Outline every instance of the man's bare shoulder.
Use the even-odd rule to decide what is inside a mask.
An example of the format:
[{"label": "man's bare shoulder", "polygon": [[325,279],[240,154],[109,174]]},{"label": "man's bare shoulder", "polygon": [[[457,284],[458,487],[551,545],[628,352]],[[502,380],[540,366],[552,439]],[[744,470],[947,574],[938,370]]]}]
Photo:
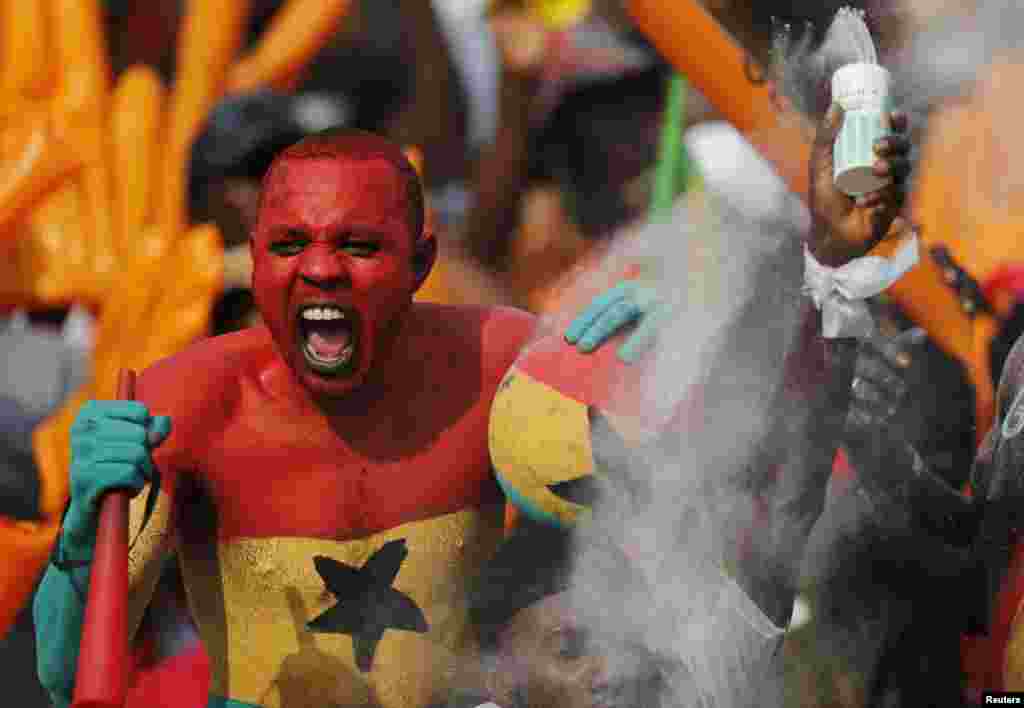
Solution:
[{"label": "man's bare shoulder", "polygon": [[178,353],[157,362],[140,374],[137,393],[139,400],[145,402],[154,415],[180,416],[201,414],[209,417],[216,416],[217,412],[226,410],[236,398],[242,378],[253,373],[273,353],[272,341],[264,327],[256,327],[199,341]]},{"label": "man's bare shoulder", "polygon": [[537,325],[537,318],[528,312],[512,307],[501,306],[447,305],[428,303],[417,303],[414,307],[414,316],[420,326],[446,339],[473,341],[479,348],[485,369],[500,369],[503,374],[534,335]]}]

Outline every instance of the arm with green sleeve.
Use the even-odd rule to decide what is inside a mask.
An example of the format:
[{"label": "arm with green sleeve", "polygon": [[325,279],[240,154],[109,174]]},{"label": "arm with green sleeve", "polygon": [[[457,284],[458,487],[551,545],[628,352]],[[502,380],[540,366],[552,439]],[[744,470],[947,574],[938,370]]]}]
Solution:
[{"label": "arm with green sleeve", "polygon": [[[134,541],[129,560],[130,581],[129,628],[134,632],[155,585],[157,574],[154,570],[166,549],[170,517],[166,493],[160,490],[152,453],[170,433],[170,418],[150,415],[145,405],[134,401],[89,401],[82,407],[71,429],[70,501],[52,562],[47,568],[33,604],[37,643],[37,667],[40,680],[58,708],[69,705],[72,699],[101,498],[109,490],[126,489],[135,495],[131,507],[131,531]],[[145,534],[139,534],[146,516]],[[146,502],[152,494],[155,506]],[[138,494],[149,486],[149,494]]]}]

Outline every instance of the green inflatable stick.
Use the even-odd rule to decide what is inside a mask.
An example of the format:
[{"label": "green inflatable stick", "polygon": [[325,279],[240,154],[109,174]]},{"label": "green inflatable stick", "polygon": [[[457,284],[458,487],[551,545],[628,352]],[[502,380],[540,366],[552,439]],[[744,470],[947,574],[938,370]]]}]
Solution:
[{"label": "green inflatable stick", "polygon": [[688,189],[696,171],[683,143],[682,135],[686,112],[687,82],[679,73],[673,73],[669,79],[665,110],[663,117],[657,160],[654,173],[649,215],[652,219],[669,210],[677,197]]}]

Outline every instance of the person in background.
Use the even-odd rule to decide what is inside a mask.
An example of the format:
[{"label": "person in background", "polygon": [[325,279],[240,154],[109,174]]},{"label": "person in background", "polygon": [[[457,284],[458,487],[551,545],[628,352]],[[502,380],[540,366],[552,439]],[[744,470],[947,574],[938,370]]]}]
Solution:
[{"label": "person in background", "polygon": [[581,24],[557,31],[514,4],[496,7],[490,20],[502,62],[497,134],[494,144],[482,153],[476,177],[476,199],[467,215],[463,238],[469,250],[484,266],[501,271],[508,268],[511,242],[518,227],[525,193],[543,183],[559,185],[565,224],[572,224],[587,238],[604,237],[646,209],[645,190],[631,187],[653,164],[668,68],[637,34],[613,26],[602,16],[593,12]]}]

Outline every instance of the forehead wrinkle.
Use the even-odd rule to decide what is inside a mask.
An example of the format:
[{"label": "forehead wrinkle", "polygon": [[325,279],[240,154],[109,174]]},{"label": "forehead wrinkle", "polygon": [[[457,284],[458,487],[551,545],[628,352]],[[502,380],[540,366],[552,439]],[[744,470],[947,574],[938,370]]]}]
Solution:
[{"label": "forehead wrinkle", "polygon": [[[302,158],[302,161],[321,162],[309,176],[301,174],[304,170],[294,162],[300,158],[288,158],[280,162],[267,176],[264,187],[263,206],[293,212],[296,199],[311,197],[302,207],[303,212],[316,214],[341,209],[345,212],[345,219],[352,218],[367,225],[385,225],[395,221],[406,222],[409,209],[408,199],[399,176],[386,161],[374,160],[349,161],[347,165],[320,157]],[[318,181],[316,170],[323,170],[327,175],[326,184]]]},{"label": "forehead wrinkle", "polygon": [[299,164],[308,159],[317,159],[335,163],[380,162],[390,165],[402,185],[400,190],[403,194],[411,236],[417,240],[424,234],[425,220],[425,207],[420,176],[404,152],[392,141],[369,132],[349,129],[334,129],[310,136],[279,153],[264,176],[260,198],[260,207],[262,207],[274,173],[283,168],[286,176],[294,162]]}]

